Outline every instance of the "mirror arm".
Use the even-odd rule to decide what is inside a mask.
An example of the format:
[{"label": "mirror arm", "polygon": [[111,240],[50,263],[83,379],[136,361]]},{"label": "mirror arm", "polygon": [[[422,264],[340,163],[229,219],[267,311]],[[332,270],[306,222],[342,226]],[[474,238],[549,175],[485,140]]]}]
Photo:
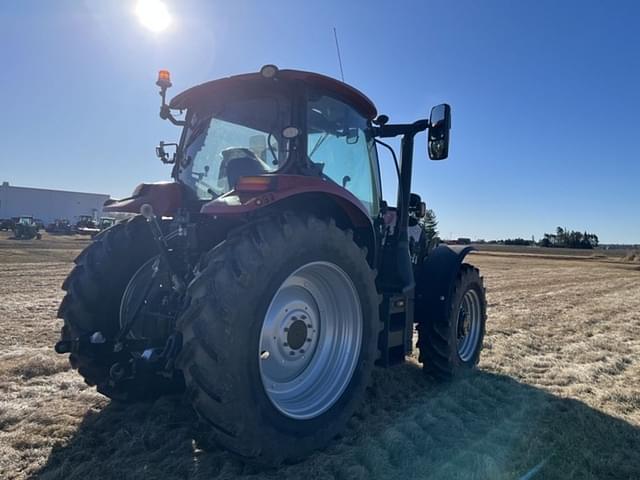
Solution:
[{"label": "mirror arm", "polygon": [[429,126],[429,120],[425,119],[422,119],[410,124],[387,124],[375,127],[371,127],[374,136],[384,138],[395,137],[401,135],[414,135],[422,131],[425,131]]},{"label": "mirror arm", "polygon": [[186,125],[186,121],[180,121],[176,119],[171,113],[169,105],[166,102],[166,94],[167,86],[162,86],[159,93],[161,97],[162,101],[160,110],[159,114],[160,118],[164,120],[169,120],[173,124],[177,126],[182,126]]},{"label": "mirror arm", "polygon": [[400,288],[404,293],[415,286],[415,282],[411,260],[408,254],[409,248],[408,222],[409,217],[411,181],[413,157],[413,150],[415,134],[427,128],[428,122],[423,120],[407,125],[385,125],[379,128],[384,129],[392,127],[382,134],[389,134],[404,131],[401,141],[401,153],[400,176],[398,188],[397,209],[397,217],[393,235],[388,247],[390,253],[383,255],[383,268],[388,268],[390,273],[384,283],[396,288]]},{"label": "mirror arm", "polygon": [[170,107],[166,104],[163,103],[161,107],[159,115],[161,119],[166,120],[168,120],[173,124],[177,126],[182,126],[186,125],[186,121],[182,120],[178,120],[174,117],[173,116],[170,111]]}]

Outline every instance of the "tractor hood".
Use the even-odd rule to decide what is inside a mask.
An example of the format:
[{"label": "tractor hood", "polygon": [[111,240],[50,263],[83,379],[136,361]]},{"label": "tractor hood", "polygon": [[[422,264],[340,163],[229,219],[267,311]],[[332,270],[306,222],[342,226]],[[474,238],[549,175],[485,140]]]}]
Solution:
[{"label": "tractor hood", "polygon": [[150,204],[153,208],[155,214],[159,216],[174,216],[179,208],[185,208],[197,211],[199,208],[199,202],[194,193],[191,189],[180,183],[176,182],[159,182],[157,183],[142,183],[137,186],[131,196],[120,200],[107,200],[104,205],[103,212],[115,212],[138,213],[143,204]]}]

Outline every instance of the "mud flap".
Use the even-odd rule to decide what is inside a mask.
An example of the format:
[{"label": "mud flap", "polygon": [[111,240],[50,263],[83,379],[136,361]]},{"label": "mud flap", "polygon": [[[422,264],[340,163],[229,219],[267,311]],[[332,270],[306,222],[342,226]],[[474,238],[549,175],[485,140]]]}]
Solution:
[{"label": "mud flap", "polygon": [[416,274],[415,305],[415,317],[417,322],[429,321],[430,318],[438,318],[445,314],[444,309],[449,303],[455,281],[461,265],[466,255],[470,252],[476,250],[473,246],[460,246],[440,245],[431,252]]}]

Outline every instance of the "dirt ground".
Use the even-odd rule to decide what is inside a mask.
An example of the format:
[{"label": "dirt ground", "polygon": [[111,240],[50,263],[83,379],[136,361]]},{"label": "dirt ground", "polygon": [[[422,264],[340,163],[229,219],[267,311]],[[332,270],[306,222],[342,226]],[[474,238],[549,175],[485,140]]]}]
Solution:
[{"label": "dirt ground", "polygon": [[578,479],[640,479],[640,267],[594,260],[556,259],[510,255],[475,254],[469,258],[484,273],[489,303],[487,335],[479,371],[449,384],[437,384],[425,378],[415,361],[393,369],[377,371],[365,403],[351,421],[346,432],[329,447],[301,463],[266,472],[242,464],[225,452],[200,440],[193,412],[181,398],[164,398],[153,403],[124,406],[113,404],[85,384],[52,349],[62,323],[54,317],[62,294],[60,286],[76,254],[86,241],[71,237],[17,242],[0,237],[0,479],[83,479],[87,478],[328,479],[392,478],[499,479],[537,478]]}]

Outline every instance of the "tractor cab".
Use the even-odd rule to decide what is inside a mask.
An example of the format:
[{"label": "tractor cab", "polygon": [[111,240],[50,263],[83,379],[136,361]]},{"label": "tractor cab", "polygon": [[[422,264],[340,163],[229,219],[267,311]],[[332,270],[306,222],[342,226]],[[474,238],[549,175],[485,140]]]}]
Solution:
[{"label": "tractor cab", "polygon": [[104,230],[112,226],[116,223],[116,219],[113,217],[100,217],[97,228],[101,229],[99,230]]},{"label": "tractor cab", "polygon": [[33,217],[31,216],[20,216],[17,223],[24,226],[34,226],[36,225]]},{"label": "tractor cab", "polygon": [[[357,90],[339,81],[314,73],[278,69],[268,64],[258,73],[241,75],[209,82],[192,88],[178,95],[167,105],[163,105],[162,115],[184,128],[172,157],[167,152],[167,144],[163,143],[157,148],[157,155],[166,163],[175,163],[173,175],[177,181],[193,189],[200,200],[213,200],[237,188],[239,180],[244,177],[280,174],[314,177],[349,191],[372,218],[378,214],[380,205],[380,184],[372,121],[377,113],[373,103]],[[176,110],[185,111],[184,120],[176,120],[170,112]]]}]

